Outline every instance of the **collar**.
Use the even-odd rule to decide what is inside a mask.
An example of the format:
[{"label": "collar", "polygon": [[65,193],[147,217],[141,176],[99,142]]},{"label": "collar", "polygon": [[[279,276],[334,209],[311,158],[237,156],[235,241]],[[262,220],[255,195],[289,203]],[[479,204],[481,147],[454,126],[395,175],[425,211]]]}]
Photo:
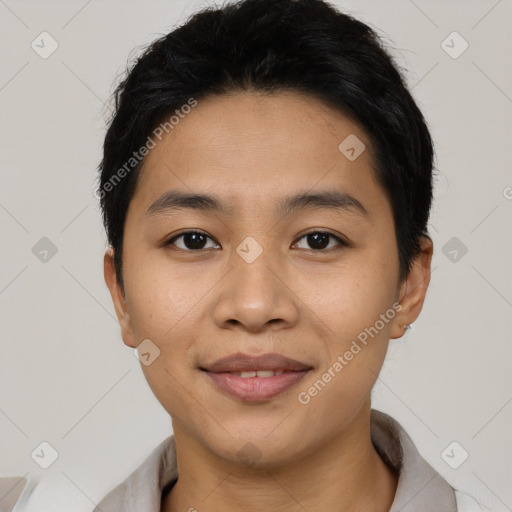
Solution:
[{"label": "collar", "polygon": [[421,456],[410,437],[399,423],[387,414],[376,410],[372,410],[370,428],[372,441],[381,458],[400,474],[394,500],[391,507],[390,512],[430,512],[434,510],[438,512],[453,512],[457,510],[455,491]]},{"label": "collar", "polygon": [[20,503],[22,501],[21,496],[22,494],[26,494],[29,487],[30,487],[29,482],[25,477],[0,477],[0,512],[10,512],[14,510],[15,505]]},{"label": "collar", "polygon": [[[372,409],[370,426],[372,442],[382,459],[399,474],[398,486],[390,512],[454,512],[457,508],[454,489],[422,458],[411,439],[398,422],[383,412]],[[115,512],[119,511],[132,512],[143,510],[150,512],[160,512],[162,493],[168,491],[174,484],[178,477],[176,461],[176,450],[174,437],[170,436],[157,446],[141,466],[104,498],[98,505],[94,512]]]}]

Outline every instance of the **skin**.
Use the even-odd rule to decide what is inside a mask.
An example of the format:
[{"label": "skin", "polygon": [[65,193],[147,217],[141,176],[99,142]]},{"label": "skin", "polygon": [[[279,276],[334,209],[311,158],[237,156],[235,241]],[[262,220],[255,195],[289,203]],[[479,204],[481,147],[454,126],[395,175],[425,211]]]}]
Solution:
[{"label": "skin", "polygon": [[[370,141],[359,125],[315,99],[292,92],[265,94],[248,91],[203,99],[148,155],[126,219],[123,256],[125,295],[116,277],[111,248],[104,255],[104,273],[115,307],[124,343],[132,348],[149,338],[161,352],[149,366],[141,365],[152,391],[171,416],[177,449],[179,480],[162,503],[162,511],[284,511],[315,510],[388,511],[395,495],[397,478],[376,453],[370,438],[370,393],[383,363],[390,338],[400,338],[420,313],[430,279],[432,243],[427,237],[407,279],[400,284],[395,229],[390,202],[374,178]],[[222,393],[199,368],[238,351],[255,355],[273,351],[308,364],[313,368],[298,384],[270,400],[254,403],[242,401]],[[362,202],[369,215],[326,208],[306,208],[283,215],[276,214],[277,201],[288,194],[319,191],[327,188],[345,191]],[[398,301],[402,308],[308,405],[301,404],[296,396],[310,387],[350,346],[359,333],[373,324]],[[232,214],[185,208],[147,217],[149,206],[168,190],[218,195]],[[349,134],[355,134],[367,148],[354,162],[346,158],[337,147]],[[264,251],[250,264],[235,251],[248,235],[254,238]],[[351,242],[345,247],[331,236],[323,249],[303,235],[311,232],[328,232]],[[174,245],[164,242],[195,228],[208,236],[198,250],[184,237],[174,238]],[[253,444],[259,456],[252,466],[246,465],[239,454],[249,442]]]}]

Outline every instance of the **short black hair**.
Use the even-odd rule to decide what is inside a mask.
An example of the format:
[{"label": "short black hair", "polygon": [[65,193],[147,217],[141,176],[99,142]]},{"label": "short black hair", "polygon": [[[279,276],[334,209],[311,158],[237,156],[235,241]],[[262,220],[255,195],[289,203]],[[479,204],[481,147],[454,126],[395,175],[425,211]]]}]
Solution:
[{"label": "short black hair", "polygon": [[432,200],[433,143],[424,118],[406,86],[401,70],[386,49],[381,39],[372,28],[351,16],[341,12],[324,0],[243,0],[218,7],[208,7],[190,16],[185,23],[151,43],[126,73],[113,94],[115,106],[105,137],[97,191],[109,244],[113,249],[117,277],[124,292],[122,269],[122,248],[125,218],[144,160],[136,151],[145,146],[157,126],[174,113],[179,113],[183,107],[210,95],[250,90],[269,93],[290,90],[310,95],[350,117],[363,128],[371,141],[375,176],[391,203],[397,237],[401,282],[409,273],[414,259],[421,251],[421,236],[429,237],[427,227]]}]

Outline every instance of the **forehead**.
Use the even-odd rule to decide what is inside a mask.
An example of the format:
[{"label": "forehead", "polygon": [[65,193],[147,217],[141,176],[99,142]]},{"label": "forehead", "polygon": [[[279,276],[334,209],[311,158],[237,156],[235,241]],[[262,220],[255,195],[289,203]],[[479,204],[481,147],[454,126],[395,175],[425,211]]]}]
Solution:
[{"label": "forehead", "polygon": [[203,193],[213,190],[229,201],[228,208],[257,206],[278,197],[300,191],[322,189],[339,189],[353,196],[363,197],[368,210],[386,207],[384,195],[375,178],[370,140],[364,130],[347,116],[312,97],[289,91],[283,91],[276,93],[241,92],[207,97],[202,100],[176,123],[146,156],[133,201],[136,207],[147,207],[164,192],[177,188],[193,193]]}]

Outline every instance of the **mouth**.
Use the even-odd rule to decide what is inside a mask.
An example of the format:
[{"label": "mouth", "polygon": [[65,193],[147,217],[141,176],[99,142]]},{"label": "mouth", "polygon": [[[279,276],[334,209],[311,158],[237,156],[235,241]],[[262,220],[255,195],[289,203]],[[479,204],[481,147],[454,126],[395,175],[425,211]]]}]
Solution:
[{"label": "mouth", "polygon": [[312,368],[311,366],[296,360],[274,353],[252,356],[245,354],[239,353],[220,359],[212,364],[200,368],[220,391],[240,400],[252,402],[269,400],[289,389],[300,381]]},{"label": "mouth", "polygon": [[[245,378],[257,377],[260,378],[266,378],[276,376],[283,374],[285,370],[248,370],[250,371],[230,372],[226,372],[235,376]],[[286,370],[287,372],[291,370]]]}]

